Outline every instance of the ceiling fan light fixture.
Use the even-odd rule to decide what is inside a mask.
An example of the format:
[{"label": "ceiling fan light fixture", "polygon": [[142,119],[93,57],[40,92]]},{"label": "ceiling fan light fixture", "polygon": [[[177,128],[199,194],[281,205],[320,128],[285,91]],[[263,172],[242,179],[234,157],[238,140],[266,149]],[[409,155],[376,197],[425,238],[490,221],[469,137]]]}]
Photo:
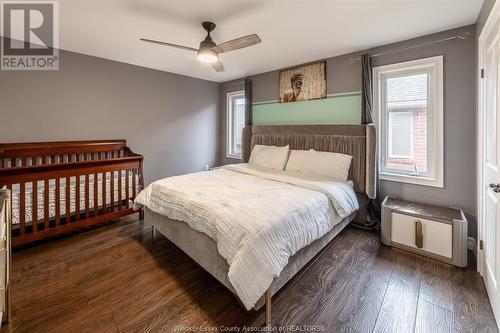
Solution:
[{"label": "ceiling fan light fixture", "polygon": [[201,61],[205,63],[212,63],[217,61],[218,59],[218,53],[209,48],[200,48],[198,52],[197,58]]},{"label": "ceiling fan light fixture", "polygon": [[173,47],[184,50],[197,52],[197,57],[199,61],[209,64],[217,72],[223,72],[225,69],[219,58],[219,54],[222,53],[233,51],[251,46],[260,43],[261,39],[258,35],[254,34],[249,35],[237,38],[217,45],[212,39],[210,34],[215,29],[216,25],[212,22],[202,22],[203,27],[207,33],[205,39],[201,41],[198,49],[188,46],[181,45],[144,38],[140,38],[140,40],[147,42]]}]

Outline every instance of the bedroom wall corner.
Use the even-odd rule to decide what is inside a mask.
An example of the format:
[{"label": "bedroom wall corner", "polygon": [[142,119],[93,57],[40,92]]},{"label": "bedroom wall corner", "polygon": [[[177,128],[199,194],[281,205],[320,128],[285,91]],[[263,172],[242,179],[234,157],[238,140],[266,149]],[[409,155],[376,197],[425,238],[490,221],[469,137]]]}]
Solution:
[{"label": "bedroom wall corner", "polygon": [[479,36],[487,20],[492,9],[496,2],[496,0],[484,0],[481,10],[477,19],[476,28],[476,33],[477,37]]}]

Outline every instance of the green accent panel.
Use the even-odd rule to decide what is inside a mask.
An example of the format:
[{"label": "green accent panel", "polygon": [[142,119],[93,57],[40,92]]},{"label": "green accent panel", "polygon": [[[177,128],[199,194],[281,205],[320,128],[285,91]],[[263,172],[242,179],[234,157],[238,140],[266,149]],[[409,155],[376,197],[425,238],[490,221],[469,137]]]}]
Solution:
[{"label": "green accent panel", "polygon": [[286,103],[253,104],[253,125],[274,125],[313,124],[361,124],[361,95],[351,95],[349,96],[340,96],[323,99]]}]

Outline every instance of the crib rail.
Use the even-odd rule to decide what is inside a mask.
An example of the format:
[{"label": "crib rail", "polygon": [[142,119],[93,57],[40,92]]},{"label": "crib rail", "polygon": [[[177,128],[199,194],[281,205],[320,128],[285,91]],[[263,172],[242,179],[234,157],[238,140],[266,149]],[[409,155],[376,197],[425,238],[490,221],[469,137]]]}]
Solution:
[{"label": "crib rail", "polygon": [[17,211],[18,223],[13,224],[12,235],[12,242],[15,246],[93,225],[103,223],[135,212],[131,206],[131,202],[144,184],[142,167],[143,157],[132,152],[126,145],[126,140],[113,140],[111,141],[84,141],[0,144],[0,187],[5,186],[18,195]]},{"label": "crib rail", "polygon": [[78,161],[97,160],[128,156],[128,154],[135,155],[126,145],[126,140],[95,140],[91,141],[76,141],[54,142],[39,142],[17,143],[10,143],[0,144],[0,168],[8,168],[50,164],[65,163]]}]

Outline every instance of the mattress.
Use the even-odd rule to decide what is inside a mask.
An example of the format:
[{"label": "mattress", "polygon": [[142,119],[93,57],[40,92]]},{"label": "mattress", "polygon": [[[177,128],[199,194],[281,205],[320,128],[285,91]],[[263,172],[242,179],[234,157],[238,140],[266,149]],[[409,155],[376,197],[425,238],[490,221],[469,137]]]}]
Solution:
[{"label": "mattress", "polygon": [[[12,225],[19,224],[20,220],[20,184],[12,186]],[[25,188],[25,224],[31,224],[32,220],[32,198],[33,188],[32,183],[26,183]],[[44,219],[44,201],[45,193],[43,181],[39,181],[37,191],[37,217],[39,221]],[[56,185],[54,179],[49,182],[49,219],[55,218],[56,208]],[[60,179],[60,216],[65,216],[66,212],[66,178]],[[70,177],[70,211],[72,215],[76,210],[76,177]],[[80,212],[85,211],[85,177],[80,175],[80,205],[79,203]],[[91,211],[94,207],[94,179],[92,175],[89,178],[89,208]],[[98,207],[102,207],[103,201],[102,186],[103,180],[100,174],[97,179],[98,185],[97,197]],[[106,202],[109,207],[111,200],[111,180],[109,174],[106,179]],[[114,181],[114,203],[118,204],[119,194],[118,186],[119,180],[115,174]],[[121,180],[122,184],[122,198],[124,201],[127,197],[125,186],[127,176],[123,175]],[[129,189],[128,198],[131,198],[133,194],[133,176],[129,174]],[[139,190],[139,182],[136,175],[136,194]],[[133,206],[130,200],[130,205]]]}]

